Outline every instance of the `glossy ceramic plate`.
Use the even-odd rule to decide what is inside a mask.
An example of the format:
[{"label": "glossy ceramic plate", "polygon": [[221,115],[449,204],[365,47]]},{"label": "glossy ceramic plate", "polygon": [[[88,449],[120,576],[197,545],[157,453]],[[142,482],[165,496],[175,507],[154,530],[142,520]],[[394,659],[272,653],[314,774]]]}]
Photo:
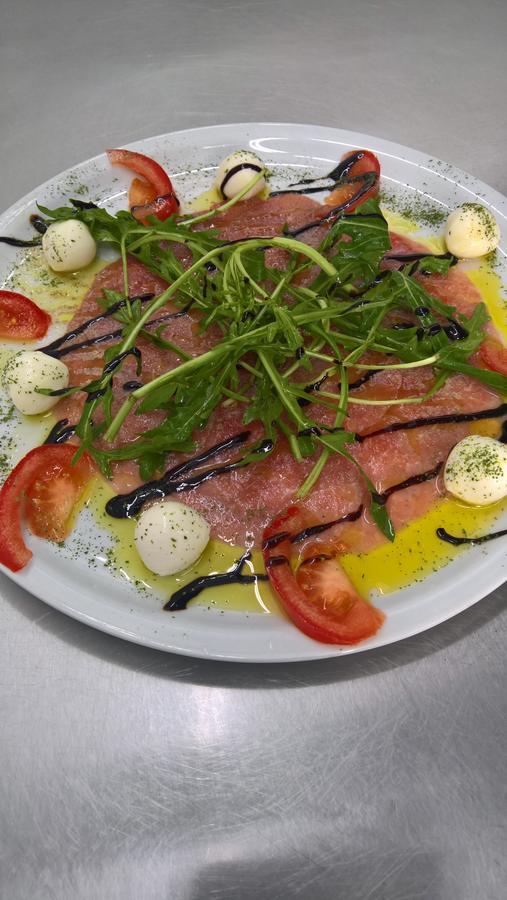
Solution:
[{"label": "glossy ceramic plate", "polygon": [[[25,570],[9,577],[48,604],[85,623],[122,638],[159,649],[192,656],[251,662],[298,661],[355,653],[401,640],[441,623],[483,598],[505,580],[505,539],[465,550],[456,560],[418,584],[374,600],[388,616],[379,634],[358,646],[341,648],[314,642],[281,617],[269,614],[243,613],[195,606],[174,616],[162,611],[160,598],[140,593],[125,580],[110,573],[103,563],[108,538],[85,511],[70,541],[68,554],[46,542],[28,537],[35,556]],[[252,123],[209,127],[159,136],[131,144],[130,148],[157,158],[168,169],[180,196],[188,200],[212,185],[215,169],[225,155],[238,148],[250,148],[262,157],[273,174],[271,185],[284,184],[304,173],[326,174],[347,149],[370,148],[381,161],[383,186],[407,199],[410,205],[428,200],[445,210],[475,198],[492,209],[505,236],[507,232],[507,200],[492,189],[451,166],[403,146],[361,134],[310,125]],[[36,211],[36,201],[51,207],[67,203],[70,195],[93,200],[112,209],[125,208],[130,174],[110,167],[104,154],[66,171],[34,190],[0,216],[0,233],[33,237],[28,221],[29,214]],[[16,250],[0,244],[0,284],[10,278],[16,258]],[[26,429],[15,438],[18,455],[38,440]],[[498,255],[498,270],[505,285],[507,281],[506,253],[501,249]]]}]

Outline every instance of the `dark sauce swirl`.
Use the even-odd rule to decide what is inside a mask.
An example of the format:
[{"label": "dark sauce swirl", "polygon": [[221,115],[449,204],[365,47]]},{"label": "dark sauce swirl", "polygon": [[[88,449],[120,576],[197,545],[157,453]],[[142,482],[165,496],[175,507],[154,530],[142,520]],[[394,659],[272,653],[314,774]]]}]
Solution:
[{"label": "dark sauce swirl", "polygon": [[299,532],[295,535],[290,537],[290,543],[298,543],[310,537],[320,534],[336,525],[358,520],[363,512],[363,505],[361,504],[356,510],[352,512],[331,521],[311,526]]},{"label": "dark sauce swirl", "polygon": [[[128,493],[118,495],[110,499],[106,505],[106,512],[114,518],[126,518],[135,516],[146,502],[162,498],[172,493],[188,489],[212,477],[211,473],[220,474],[218,470],[209,470],[201,475],[196,483],[190,483],[196,479],[181,480],[183,476],[225,451],[240,446],[246,442],[250,435],[250,431],[244,431],[226,439],[167,471],[160,479],[155,479],[144,484]],[[223,466],[220,471],[225,471]]]},{"label": "dark sauce swirl", "polygon": [[432,469],[422,473],[412,476],[405,480],[388,488],[384,491],[380,493],[376,492],[372,493],[372,499],[380,505],[385,505],[390,496],[395,493],[415,485],[417,485],[433,479],[437,477],[445,461],[441,461]]},{"label": "dark sauce swirl", "polygon": [[432,416],[415,419],[404,422],[397,422],[385,427],[366,434],[356,434],[356,442],[361,443],[370,438],[384,434],[404,430],[410,430],[431,425],[454,424],[490,419],[499,418],[507,414],[507,402],[496,407],[476,412],[466,413],[447,414],[438,416]]},{"label": "dark sauce swirl", "polygon": [[10,246],[21,248],[28,248],[33,247],[40,246],[42,242],[42,238],[35,238],[30,240],[15,238],[13,237],[0,235],[0,242]]},{"label": "dark sauce swirl", "polygon": [[31,214],[30,217],[30,223],[37,232],[42,235],[46,232],[49,226],[49,222],[39,215],[37,214]]},{"label": "dark sauce swirl", "polygon": [[177,611],[185,609],[188,603],[206,589],[231,584],[255,584],[259,581],[267,581],[269,577],[265,574],[242,574],[245,563],[250,559],[251,553],[247,552],[236,562],[228,572],[199,577],[173,593],[163,608],[169,611]]},{"label": "dark sauce swirl", "polygon": [[439,539],[456,546],[469,544],[472,545],[476,545],[488,542],[492,540],[507,536],[507,529],[502,530],[477,537],[462,537],[453,535],[448,532],[443,527],[439,527],[436,531],[436,534]]},{"label": "dark sauce swirl", "polygon": [[[353,165],[364,157],[364,151],[356,151],[338,163],[336,167],[326,175],[303,179],[299,182],[291,184],[288,189],[283,189],[271,192],[269,196],[278,196],[288,194],[299,194],[303,195],[322,192],[326,190],[330,190],[338,183],[352,183],[346,180]],[[330,181],[332,185],[301,188],[300,185],[308,185],[322,181]]]},{"label": "dark sauce swirl", "polygon": [[[41,237],[30,239],[20,239],[15,237],[5,236],[0,236],[0,242],[4,243],[10,246],[25,248],[40,246],[42,242]],[[47,221],[37,214],[31,214],[29,221],[33,228],[41,235],[43,235],[47,229],[49,224]]]},{"label": "dark sauce swirl", "polygon": [[[105,343],[120,337],[123,333],[123,328],[119,328],[111,332],[98,335],[79,342],[66,345],[66,341],[86,330],[92,324],[105,318],[107,314],[103,314],[95,317],[77,328],[73,332],[69,332],[61,338],[41,349],[41,351],[52,357],[59,358],[78,351]],[[176,312],[165,314],[145,323],[144,329],[147,329],[164,323],[175,318],[186,315],[190,304]],[[58,346],[63,342],[65,346]],[[124,304],[125,300],[120,302]]]},{"label": "dark sauce swirl", "polygon": [[244,162],[238,164],[230,169],[225,175],[220,185],[220,191],[225,198],[224,189],[225,187],[232,178],[239,172],[245,170],[251,170],[257,173],[263,172],[263,167],[250,162]]},{"label": "dark sauce swirl", "polygon": [[59,444],[64,443],[75,434],[75,425],[69,425],[69,419],[62,419],[55,423],[45,439],[44,444]]},{"label": "dark sauce swirl", "polygon": [[377,178],[376,173],[367,173],[357,178],[361,180],[361,185],[353,195],[345,201],[331,208],[326,215],[318,219],[294,229],[284,229],[283,234],[292,237],[296,237],[308,231],[330,223],[342,213],[358,202],[373,186]]},{"label": "dark sauce swirl", "polygon": [[127,306],[127,302],[132,303],[137,301],[143,304],[152,300],[156,296],[152,293],[146,293],[144,294],[129,298],[129,300],[123,299],[109,306],[102,312],[80,324],[45,346],[41,350],[49,355],[55,355],[54,351],[58,350],[63,345],[74,340],[93,325],[106,319]]}]

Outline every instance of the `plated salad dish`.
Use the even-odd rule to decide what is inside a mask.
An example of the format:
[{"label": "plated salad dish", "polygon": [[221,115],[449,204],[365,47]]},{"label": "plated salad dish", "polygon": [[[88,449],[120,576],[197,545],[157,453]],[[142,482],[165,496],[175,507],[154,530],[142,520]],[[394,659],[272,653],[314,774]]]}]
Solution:
[{"label": "plated salad dish", "polygon": [[[29,571],[37,559],[30,534],[64,549],[83,513],[92,514],[114,541],[103,565],[153,597],[163,614],[183,618],[193,606],[220,606],[220,595],[284,617],[311,641],[344,647],[370,640],[387,626],[383,595],[426,576],[468,546],[502,539],[507,531],[497,524],[507,498],[507,346],[498,304],[494,311],[479,272],[491,271],[501,232],[493,211],[475,199],[447,210],[430,236],[413,234],[413,223],[386,202],[381,164],[372,149],[350,146],[324,171],[280,171],[247,146],[216,157],[205,174],[206,191],[179,191],[170,165],[145,153],[124,149],[107,150],[112,179],[120,172],[131,180],[119,211],[74,188],[58,206],[42,202],[30,213],[31,237],[4,230],[0,242],[19,255],[0,295],[4,417],[35,424],[28,452],[8,455],[0,495],[0,563],[9,572]],[[52,278],[71,279],[77,299],[50,303]]]}]

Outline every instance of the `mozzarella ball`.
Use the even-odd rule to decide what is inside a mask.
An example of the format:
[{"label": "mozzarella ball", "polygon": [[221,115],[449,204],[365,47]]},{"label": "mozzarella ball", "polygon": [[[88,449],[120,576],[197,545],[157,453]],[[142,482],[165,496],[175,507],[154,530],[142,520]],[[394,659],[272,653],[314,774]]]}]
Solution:
[{"label": "mozzarella ball", "polygon": [[48,264],[54,271],[71,272],[84,268],[92,262],[96,255],[97,245],[87,226],[80,221],[71,219],[52,223],[42,237],[42,247],[45,258]]},{"label": "mozzarella ball", "polygon": [[471,504],[480,506],[492,504],[507,496],[507,446],[492,438],[479,435],[470,435],[455,445],[448,458],[444,470],[444,483],[447,491],[459,499]]},{"label": "mozzarella ball", "polygon": [[[256,174],[266,171],[264,165],[259,157],[248,151],[240,150],[234,152],[224,159],[217,172],[216,185],[223,196],[227,199],[232,199],[243,190]],[[243,199],[247,199],[259,194],[264,188],[266,183],[264,176],[244,195]]]},{"label": "mozzarella ball", "polygon": [[491,252],[498,246],[500,239],[500,229],[494,217],[487,208],[477,203],[469,202],[457,207],[448,217],[445,229],[445,239],[448,251],[459,258],[474,258],[483,256]]},{"label": "mozzarella ball", "polygon": [[208,543],[210,535],[210,526],[199,513],[183,504],[168,500],[162,500],[144,509],[137,522],[135,532],[135,542],[137,550],[145,566],[157,575],[170,575],[182,571],[197,561]]},{"label": "mozzarella ball", "polygon": [[4,382],[14,405],[21,412],[27,415],[36,415],[47,411],[57,404],[59,398],[37,393],[36,388],[55,390],[66,388],[69,383],[69,371],[67,367],[61,360],[53,358],[40,351],[22,351],[10,359],[4,371]]}]

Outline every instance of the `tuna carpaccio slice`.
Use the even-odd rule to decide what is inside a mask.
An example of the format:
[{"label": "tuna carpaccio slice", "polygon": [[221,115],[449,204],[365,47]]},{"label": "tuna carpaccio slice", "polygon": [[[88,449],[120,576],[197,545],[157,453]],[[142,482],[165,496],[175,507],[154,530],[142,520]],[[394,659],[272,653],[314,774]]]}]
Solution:
[{"label": "tuna carpaccio slice", "polygon": [[[312,459],[298,464],[282,438],[273,453],[256,463],[218,477],[178,497],[202,513],[211,524],[213,536],[238,545],[258,545],[264,528],[273,516],[293,501],[296,491],[314,464]],[[393,398],[392,405],[378,407],[351,405],[347,428],[362,435],[393,423],[433,415],[475,411],[496,406],[500,402],[496,393],[464,375],[454,375],[432,399],[420,405],[398,405],[396,399],[423,394],[433,381],[429,368],[380,372],[353,393],[363,399]],[[469,432],[468,424],[427,427],[381,435],[351,446],[351,451],[380,491],[413,475],[427,471],[445,458],[454,444]],[[263,201],[254,197],[207,223],[225,240],[255,235],[270,236],[281,232],[285,224],[293,228],[318,218],[323,207],[308,197],[286,195]],[[336,454],[331,457],[315,487],[303,502],[315,523],[337,518],[368,502],[364,482],[353,463]],[[438,496],[435,479],[393,495],[387,505],[396,528],[425,513]],[[447,276],[431,276],[425,279],[426,289],[468,314],[481,297],[464,273],[454,268]],[[212,329],[203,335],[198,335],[198,314],[192,313],[171,320],[161,333],[192,356],[212,347],[218,336]],[[223,404],[195,437],[197,448],[206,448],[244,429],[240,404]],[[104,289],[123,290],[122,266],[117,262],[106,267],[98,276],[70,326],[78,325],[100,311],[97,301]],[[362,519],[337,528],[337,535],[353,551],[365,551],[384,539],[367,514]],[[72,385],[86,382],[100,373],[105,343],[67,356]],[[181,362],[175,353],[159,349],[141,337],[138,343],[143,355],[143,383]],[[128,268],[130,296],[151,292],[159,295],[167,285],[132,258]],[[164,419],[162,411],[127,418],[118,437],[118,443],[129,442]],[[121,492],[132,489],[140,483],[137,464],[129,462],[114,465],[114,487]],[[126,397],[124,384],[136,379],[135,362],[129,358],[114,382],[116,409]],[[83,395],[75,395],[60,402],[57,413],[75,423],[83,404]],[[392,241],[397,252],[419,251],[422,246],[393,234]],[[86,332],[86,338],[106,333],[114,327],[109,318]],[[313,404],[307,408],[314,417],[324,422],[330,411]],[[263,435],[261,423],[250,424],[251,443]],[[322,228],[310,231],[305,238],[313,244],[322,240]],[[271,265],[284,265],[283,252],[271,251]],[[168,467],[184,459],[180,453],[168,457]],[[169,303],[159,314],[176,310]]]}]

